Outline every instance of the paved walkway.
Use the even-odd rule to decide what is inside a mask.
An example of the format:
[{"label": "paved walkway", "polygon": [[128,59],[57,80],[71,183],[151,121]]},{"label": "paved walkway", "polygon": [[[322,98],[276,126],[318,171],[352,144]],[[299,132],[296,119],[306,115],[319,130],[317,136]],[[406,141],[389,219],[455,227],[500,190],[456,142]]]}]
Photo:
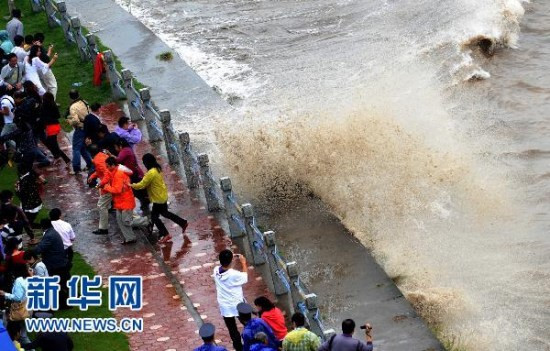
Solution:
[{"label": "paved walkway", "polygon": [[[122,239],[113,217],[110,224],[110,235],[98,236],[91,233],[97,226],[98,215],[96,210],[97,190],[88,188],[84,176],[70,176],[62,166],[46,168],[45,176],[49,181],[44,194],[44,201],[50,208],[59,207],[65,214],[65,219],[73,224],[76,234],[76,250],[104,277],[115,274],[143,275],[144,279],[144,307],[142,311],[136,312],[121,310],[116,313],[117,318],[128,317],[144,317],[144,332],[128,335],[132,350],[162,351],[167,350],[188,350],[194,345],[200,345],[201,341],[197,334],[202,320],[215,324],[218,331],[216,338],[220,344],[229,349],[231,342],[220,315],[216,301],[215,288],[211,275],[219,252],[232,244],[215,218],[208,213],[198,193],[190,192],[176,173],[161,159],[169,191],[170,209],[190,221],[186,236],[181,235],[181,229],[170,222],[166,222],[174,237],[173,242],[162,246],[150,244],[144,240],[135,245],[125,246],[119,245]],[[245,295],[249,301],[262,294],[269,294],[264,283],[251,266],[249,281],[245,289]],[[112,129],[121,112],[117,104],[112,104],[102,109],[103,122]],[[137,147],[138,159],[144,153],[152,151],[150,143],[142,142]],[[62,148],[70,155],[70,146],[65,138],[61,138]]]}]

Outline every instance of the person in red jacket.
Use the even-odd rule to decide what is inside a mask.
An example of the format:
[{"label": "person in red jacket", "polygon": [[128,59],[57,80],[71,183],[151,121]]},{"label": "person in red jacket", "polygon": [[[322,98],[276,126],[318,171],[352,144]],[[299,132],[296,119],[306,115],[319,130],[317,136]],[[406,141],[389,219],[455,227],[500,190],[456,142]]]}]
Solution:
[{"label": "person in red jacket", "polygon": [[262,296],[255,299],[254,303],[258,310],[259,315],[261,319],[265,321],[271,328],[276,338],[280,341],[284,339],[288,332],[286,326],[285,322],[285,318],[281,310],[274,305],[266,296]]},{"label": "person in red jacket", "polygon": [[121,231],[124,238],[122,244],[130,244],[136,242],[136,237],[132,227],[133,223],[133,210],[135,206],[135,198],[131,187],[130,186],[130,176],[133,172],[123,165],[118,165],[114,157],[110,157],[106,159],[106,166],[111,175],[109,183],[98,186],[112,195],[113,201],[113,206],[116,211],[116,217],[118,226]]},{"label": "person in red jacket", "polygon": [[108,217],[110,206],[111,208],[112,197],[111,193],[107,192],[101,188],[110,182],[110,178],[111,174],[107,168],[106,161],[109,156],[98,148],[96,144],[92,144],[87,147],[93,158],[92,161],[95,171],[88,177],[88,184],[92,184],[96,181],[98,182],[96,187],[100,188],[99,191],[99,197],[97,205],[99,213],[99,222],[98,229],[92,232],[93,234],[100,235],[108,235]]}]

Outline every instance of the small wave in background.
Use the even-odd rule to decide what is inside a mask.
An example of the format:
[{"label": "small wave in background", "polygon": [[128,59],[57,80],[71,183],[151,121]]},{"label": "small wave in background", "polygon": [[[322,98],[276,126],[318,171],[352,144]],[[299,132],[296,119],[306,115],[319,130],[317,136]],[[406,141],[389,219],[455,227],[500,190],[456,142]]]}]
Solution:
[{"label": "small wave in background", "polygon": [[199,74],[239,111],[232,116],[212,117],[211,124],[192,127],[212,130],[237,189],[248,189],[245,196],[291,198],[297,189],[318,195],[368,248],[417,309],[441,337],[469,350],[550,349],[550,262],[549,216],[550,168],[548,132],[550,81],[549,43],[550,3],[540,1],[496,0],[312,1],[200,1],[134,0],[117,0],[173,47]]}]

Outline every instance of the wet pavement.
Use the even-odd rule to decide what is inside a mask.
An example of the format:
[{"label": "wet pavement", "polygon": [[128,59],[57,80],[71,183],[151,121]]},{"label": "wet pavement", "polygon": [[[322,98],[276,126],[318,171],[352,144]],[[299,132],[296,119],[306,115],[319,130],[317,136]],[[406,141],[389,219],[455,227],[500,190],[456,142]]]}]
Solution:
[{"label": "wet pavement", "polygon": [[[285,252],[288,260],[296,260],[311,290],[319,296],[321,312],[325,318],[326,326],[339,330],[341,320],[352,317],[357,321],[369,320],[375,327],[375,343],[377,350],[399,351],[424,350],[441,350],[442,346],[392,281],[376,262],[370,253],[319,200],[306,197],[280,207],[262,204],[255,199],[244,198],[242,202],[252,202],[255,206],[260,223],[277,232],[280,245]],[[139,81],[152,87],[151,92],[157,107],[170,109],[175,126],[190,133],[194,149],[209,153],[214,175],[234,177],[215,160],[222,157],[215,144],[215,138],[210,129],[214,121],[233,109],[199,77],[177,54],[171,62],[160,62],[154,56],[171,49],[143,24],[111,0],[67,0],[68,11],[81,17],[83,25],[89,28],[107,45],[112,48],[125,67],[131,70]],[[175,240],[172,248],[165,248],[167,257],[178,256],[195,270],[179,272],[175,264],[172,268],[184,278],[195,271],[208,272],[211,267],[196,268],[195,260],[205,262],[207,256],[193,256],[202,253],[199,246],[182,248],[182,243]],[[189,193],[189,198],[202,198],[194,193]],[[209,316],[214,312],[204,310],[200,312]],[[211,224],[214,236],[217,224]],[[238,194],[247,189],[235,189]],[[184,215],[194,215],[184,211]]]},{"label": "wet pavement", "polygon": [[[162,246],[151,245],[142,234],[137,244],[124,246],[120,244],[122,240],[114,219],[114,214],[110,216],[109,235],[93,235],[92,231],[97,229],[98,215],[96,210],[97,190],[87,187],[85,176],[71,176],[63,166],[46,168],[44,174],[49,181],[42,199],[49,208],[58,207],[64,214],[64,219],[73,225],[76,235],[75,247],[106,281],[107,276],[119,274],[144,276],[144,309],[134,312],[123,309],[115,312],[116,318],[131,317],[144,317],[144,333],[128,334],[132,350],[162,351],[169,350],[187,350],[202,343],[197,333],[202,321],[213,323],[217,328],[216,340],[228,349],[231,344],[218,308],[214,283],[211,276],[220,250],[233,246],[216,218],[209,214],[199,193],[189,191],[173,169],[166,165],[165,159],[160,159],[169,191],[170,210],[190,221],[185,236],[179,227],[166,220],[167,227],[173,236],[173,242]],[[245,287],[245,296],[249,301],[258,296],[269,293],[261,277],[250,267],[249,283]],[[122,112],[117,104],[111,104],[101,110],[102,121],[112,129]],[[139,160],[145,152],[159,153],[148,142],[141,142],[135,148]],[[71,155],[70,145],[65,137],[60,137],[60,145],[67,154]]]}]

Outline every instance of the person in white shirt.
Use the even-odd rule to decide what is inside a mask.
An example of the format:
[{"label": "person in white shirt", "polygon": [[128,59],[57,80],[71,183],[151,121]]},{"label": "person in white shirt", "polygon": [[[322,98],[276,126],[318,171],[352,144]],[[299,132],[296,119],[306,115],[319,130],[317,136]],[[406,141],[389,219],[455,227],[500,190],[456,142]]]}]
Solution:
[{"label": "person in white shirt", "polygon": [[40,77],[41,75],[45,75],[49,72],[52,65],[57,61],[58,55],[57,53],[53,56],[50,62],[46,64],[40,58],[42,48],[37,45],[33,45],[30,50],[28,55],[25,59],[25,80],[33,82],[38,89],[39,95],[42,96],[46,91],[42,84]]},{"label": "person in white shirt", "polygon": [[75,239],[75,234],[71,225],[67,222],[61,220],[61,209],[55,208],[49,212],[49,216],[52,226],[55,230],[61,237],[63,241],[64,248],[67,255],[68,260],[68,264],[69,270],[72,265],[72,263],[74,252],[72,246]]},{"label": "person in white shirt", "polygon": [[[243,346],[240,333],[238,329],[235,317],[239,315],[237,308],[238,304],[245,301],[242,286],[248,282],[248,278],[246,258],[242,255],[235,255],[227,249],[220,252],[219,259],[221,265],[214,268],[213,277],[216,285],[217,295],[217,299],[222,316],[227,327],[232,340],[235,351],[241,351]],[[242,272],[232,268],[234,257],[239,259],[242,267]]]},{"label": "person in white shirt", "polygon": [[13,98],[7,91],[7,86],[0,86],[0,112],[2,116],[4,122],[4,126],[1,131],[0,136],[3,136],[12,132],[16,130],[17,128],[14,123],[15,102]]},{"label": "person in white shirt", "polygon": [[11,51],[11,53],[13,53],[17,56],[19,64],[24,64],[24,61],[28,54],[23,48],[24,44],[24,37],[20,35],[16,35],[14,41],[14,47]]},{"label": "person in white shirt", "polygon": [[33,276],[44,277],[49,277],[49,274],[47,269],[44,263],[40,260],[38,256],[34,250],[27,250],[24,254],[24,258],[30,266],[33,272]]}]

